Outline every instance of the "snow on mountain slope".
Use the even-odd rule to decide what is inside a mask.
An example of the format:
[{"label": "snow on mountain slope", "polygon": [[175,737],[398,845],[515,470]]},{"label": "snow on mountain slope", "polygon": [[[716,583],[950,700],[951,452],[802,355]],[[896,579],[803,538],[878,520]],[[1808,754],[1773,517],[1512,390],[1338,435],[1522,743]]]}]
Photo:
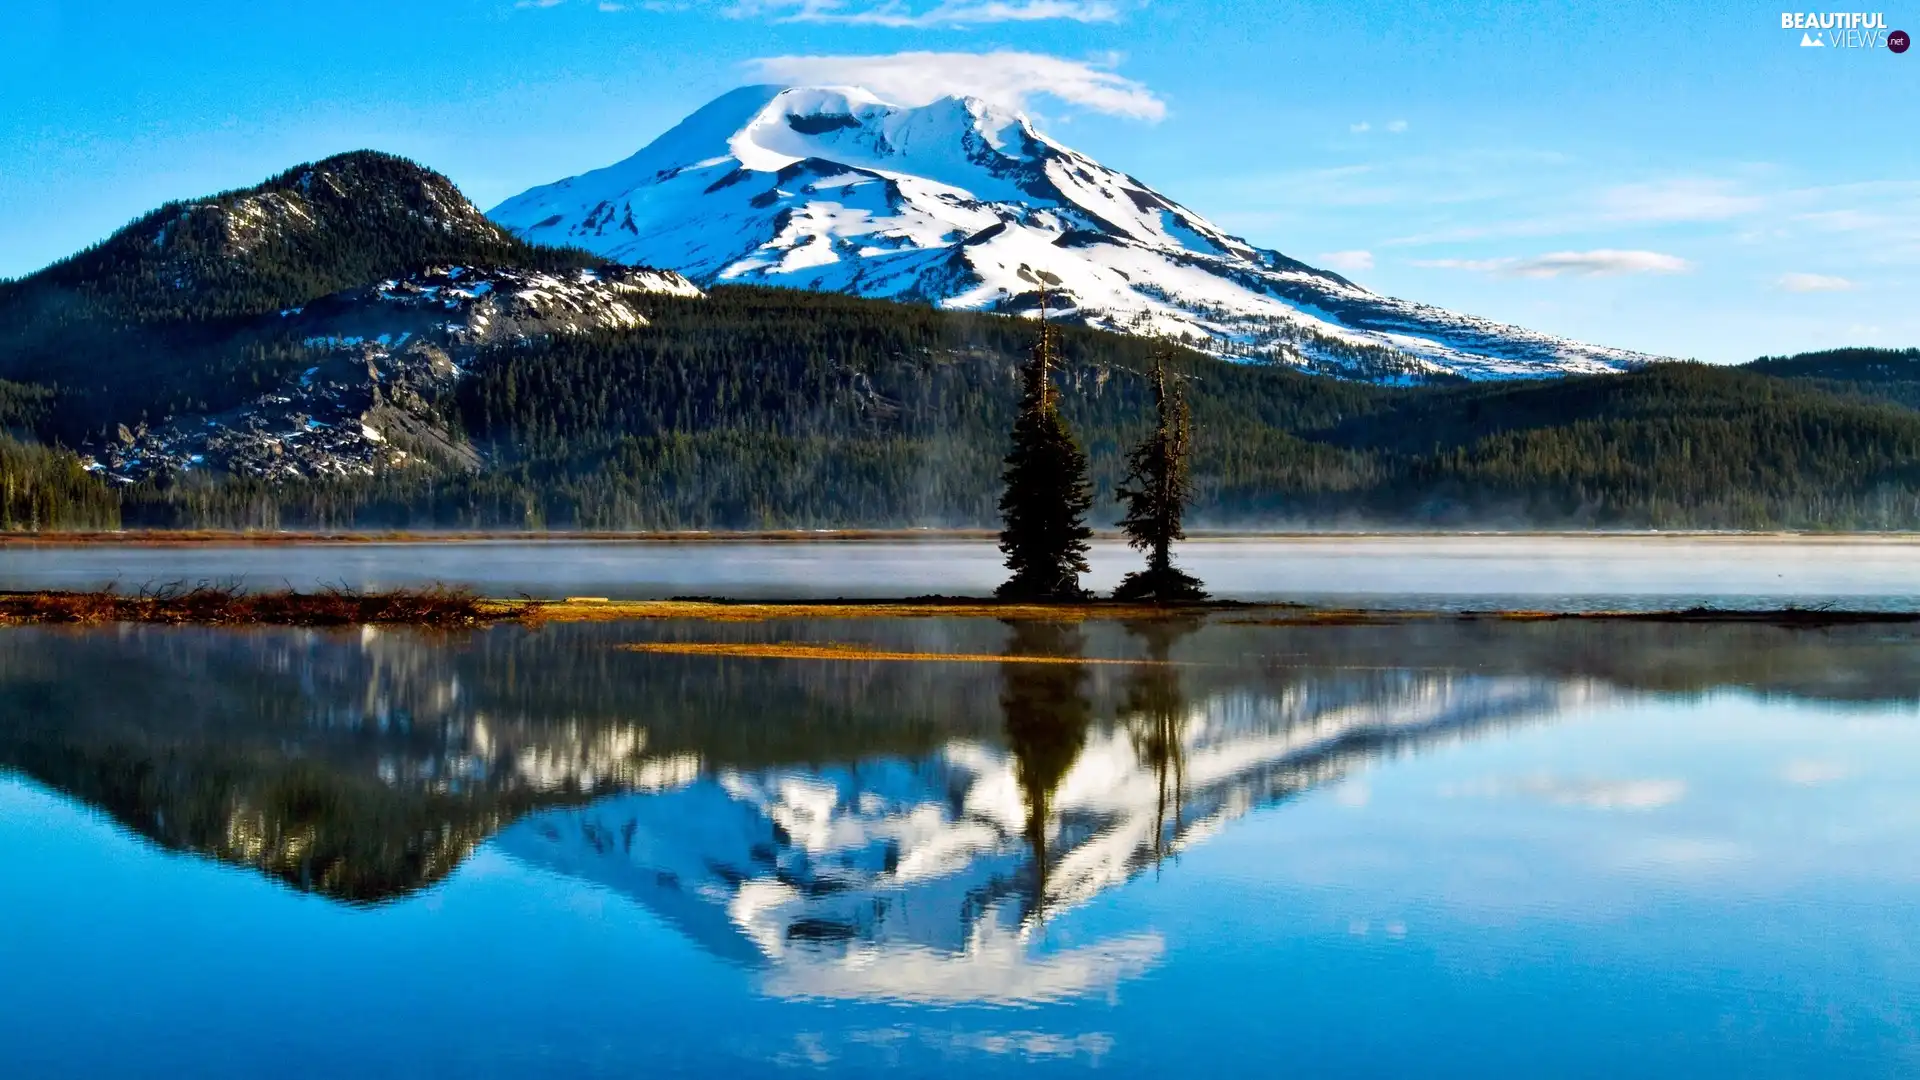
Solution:
[{"label": "snow on mountain slope", "polygon": [[545,337],[645,327],[645,296],[697,297],[701,291],[679,274],[637,266],[549,272],[508,267],[442,266],[330,295],[257,319],[248,330],[256,337],[290,339],[306,351],[310,367],[230,410],[171,417],[151,429],[145,422],[87,448],[87,468],[124,484],[171,472],[215,471],[274,480],[369,475],[384,467],[403,467],[422,457],[471,469],[481,463],[473,448],[447,431],[434,403],[465,377],[486,346]]},{"label": "snow on mountain slope", "polygon": [[579,246],[617,260],[678,270],[700,284],[760,283],[1033,315],[1040,299],[1021,270],[1050,271],[1063,282],[1052,302],[1072,320],[1110,329],[1169,333],[1221,355],[1270,357],[1369,378],[1454,373],[1480,379],[1619,370],[1657,357],[1585,344],[1370,292],[1345,278],[1246,243],[1127,175],[1111,170],[1035,131],[1024,116],[973,98],[945,98],[917,108],[893,105],[860,88],[740,88],[713,101],[624,162],[522,193],[489,211],[493,219],[528,241]]}]

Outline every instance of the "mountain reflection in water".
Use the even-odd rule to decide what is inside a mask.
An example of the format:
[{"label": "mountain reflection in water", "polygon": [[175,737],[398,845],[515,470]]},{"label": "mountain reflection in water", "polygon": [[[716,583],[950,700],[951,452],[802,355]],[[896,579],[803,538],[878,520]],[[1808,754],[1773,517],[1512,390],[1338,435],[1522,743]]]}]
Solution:
[{"label": "mountain reflection in water", "polygon": [[[1053,1001],[1107,991],[1161,962],[1168,945],[1151,926],[1056,941],[1048,922],[1228,828],[1243,815],[1367,768],[1371,762],[1637,693],[1697,693],[1725,686],[1828,700],[1920,700],[1920,640],[1907,630],[1865,626],[1810,633],[1755,626],[1408,624],[1396,627],[1248,626],[1217,616],[1183,622],[1057,624],[946,620],[501,627],[465,635],[129,627],[95,630],[14,629],[0,635],[0,764],[101,810],[158,845],[253,869],[300,890],[359,905],[401,898],[445,878],[480,845],[633,900],[709,953],[756,971],[762,991],[777,997],[1000,1004]],[[818,662],[635,654],[614,646],[638,640],[832,641],[898,649],[1141,660],[1125,665]]]},{"label": "mountain reflection in water", "polygon": [[[1586,683],[1521,678],[1424,675],[1219,688],[1191,701],[1181,693],[1179,667],[1142,665],[1122,677],[1120,711],[1098,724],[1086,666],[1008,663],[999,674],[1004,727],[997,742],[960,737],[921,755],[872,757],[847,765],[711,769],[673,791],[604,798],[583,807],[537,813],[501,833],[494,844],[518,859],[610,888],[646,906],[717,956],[771,969],[764,988],[784,996],[885,998],[929,1002],[1050,1000],[1107,987],[1150,966],[1164,948],[1155,933],[1130,934],[1064,949],[1051,948],[1038,931],[1049,917],[1133,876],[1248,812],[1344,774],[1375,755],[1469,733],[1484,725],[1549,713],[1589,694]],[[1008,651],[1015,655],[1078,656],[1081,631],[1055,623],[1013,626]],[[1166,641],[1149,649],[1164,661]]]}]

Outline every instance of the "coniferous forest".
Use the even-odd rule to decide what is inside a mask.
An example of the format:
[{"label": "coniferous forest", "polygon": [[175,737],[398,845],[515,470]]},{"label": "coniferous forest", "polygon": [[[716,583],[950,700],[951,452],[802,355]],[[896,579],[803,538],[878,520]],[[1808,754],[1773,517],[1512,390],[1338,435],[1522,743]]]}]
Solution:
[{"label": "coniferous forest", "polygon": [[[564,337],[496,350],[459,388],[449,419],[485,456],[482,470],[392,469],[373,477],[280,483],[186,474],[110,491],[51,446],[67,443],[57,389],[0,385],[0,407],[19,442],[5,458],[9,489],[39,513],[10,511],[9,525],[194,527],[643,529],[695,527],[982,526],[996,523],[1004,442],[1020,399],[1019,369],[1034,330],[1028,321],[780,290],[724,287],[699,300],[656,298],[651,328]],[[1282,366],[1233,364],[1177,349],[1168,365],[1192,409],[1191,527],[1453,526],[1898,529],[1920,527],[1920,413],[1904,402],[1920,382],[1858,375],[1920,360],[1901,352],[1730,368],[1674,363],[1632,373],[1523,382],[1384,387],[1308,375]],[[1117,525],[1127,452],[1152,429],[1149,342],[1066,326],[1055,378],[1061,411],[1088,454],[1096,528]]]}]

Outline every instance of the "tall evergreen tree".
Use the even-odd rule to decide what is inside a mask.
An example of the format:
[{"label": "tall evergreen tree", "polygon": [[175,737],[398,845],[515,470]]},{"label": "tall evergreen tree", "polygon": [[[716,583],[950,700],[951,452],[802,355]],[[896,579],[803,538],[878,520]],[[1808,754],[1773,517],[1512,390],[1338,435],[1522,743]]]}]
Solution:
[{"label": "tall evergreen tree", "polygon": [[1191,496],[1189,461],[1191,445],[1190,409],[1177,384],[1169,386],[1165,348],[1155,348],[1149,382],[1156,409],[1155,429],[1128,456],[1128,472],[1117,493],[1127,510],[1119,524],[1127,536],[1129,545],[1147,553],[1147,569],[1128,574],[1115,591],[1116,600],[1200,600],[1207,595],[1198,579],[1172,566],[1171,544],[1184,538],[1183,521],[1185,507]]},{"label": "tall evergreen tree", "polygon": [[1086,557],[1091,531],[1084,522],[1092,501],[1087,459],[1060,413],[1050,374],[1058,352],[1054,329],[1045,319],[1045,289],[1042,285],[1041,333],[1023,370],[1023,395],[1012,433],[1012,448],[1005,459],[1004,492],[998,504],[1004,521],[999,544],[1011,575],[996,592],[1005,599],[1060,601],[1086,598],[1078,577],[1089,569]]}]

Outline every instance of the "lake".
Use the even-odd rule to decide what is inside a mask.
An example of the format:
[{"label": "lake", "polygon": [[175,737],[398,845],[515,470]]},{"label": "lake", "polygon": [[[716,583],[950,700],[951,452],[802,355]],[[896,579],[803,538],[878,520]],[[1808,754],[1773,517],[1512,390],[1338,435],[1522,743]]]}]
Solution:
[{"label": "lake", "polygon": [[[1678,535],[1376,535],[1199,539],[1180,546],[1180,561],[1222,597],[1368,607],[1460,608],[1641,609],[1701,605],[1769,608],[1824,605],[1866,609],[1920,610],[1920,537],[1769,537]],[[1000,555],[991,541],[930,538],[922,541],[809,542],[481,541],[281,546],[20,545],[0,548],[0,589],[139,587],[171,583],[232,582],[255,588],[344,586],[374,588],[440,583],[468,586],[494,596],[658,598],[692,594],[748,598],[898,597],[931,594],[986,595],[1005,577]],[[1114,540],[1094,544],[1088,585],[1105,592],[1139,564],[1139,556]]]},{"label": "lake", "polygon": [[[1390,625],[1299,627],[1228,612],[1180,621],[1024,623],[952,618],[503,626],[467,633],[122,627],[0,629],[0,1035],[8,1077],[490,1076],[1155,1075],[1895,1077],[1920,1071],[1920,630],[1903,625],[1791,630],[1762,625],[1522,624],[1413,619]],[[995,662],[755,659],[634,651],[623,646],[795,641],[998,658]]]}]

